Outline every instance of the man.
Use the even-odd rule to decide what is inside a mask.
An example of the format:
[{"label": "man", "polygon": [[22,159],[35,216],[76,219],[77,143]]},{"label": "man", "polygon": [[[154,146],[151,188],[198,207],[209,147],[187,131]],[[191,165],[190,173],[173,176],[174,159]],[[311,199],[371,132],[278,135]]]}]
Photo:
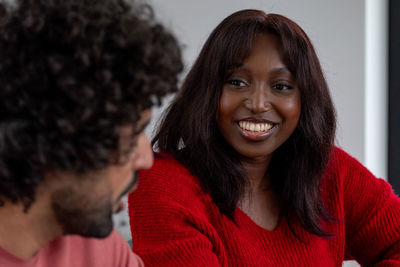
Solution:
[{"label": "man", "polygon": [[166,94],[176,90],[177,76],[182,68],[179,48],[175,39],[160,25],[153,22],[151,8],[147,6],[133,6],[122,0],[20,0],[7,5],[10,1],[0,4],[0,257],[0,266],[53,267],[88,267],[139,266],[143,263],[130,250],[128,245],[113,228],[112,214],[122,209],[121,197],[132,190],[137,182],[135,172],[140,169],[151,167],[153,158],[151,148],[143,131],[151,117],[151,107]]}]

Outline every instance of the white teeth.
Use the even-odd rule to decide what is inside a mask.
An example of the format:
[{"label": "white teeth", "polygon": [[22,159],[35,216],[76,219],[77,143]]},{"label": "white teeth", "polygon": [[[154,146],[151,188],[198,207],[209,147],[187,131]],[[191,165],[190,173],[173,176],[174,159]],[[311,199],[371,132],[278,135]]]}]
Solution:
[{"label": "white teeth", "polygon": [[240,121],[239,124],[240,128],[241,128],[248,131],[257,132],[262,132],[270,130],[273,126],[272,124],[268,123],[256,123],[245,121]]},{"label": "white teeth", "polygon": [[255,125],[256,124],[252,123],[250,125],[250,131],[255,131]]}]

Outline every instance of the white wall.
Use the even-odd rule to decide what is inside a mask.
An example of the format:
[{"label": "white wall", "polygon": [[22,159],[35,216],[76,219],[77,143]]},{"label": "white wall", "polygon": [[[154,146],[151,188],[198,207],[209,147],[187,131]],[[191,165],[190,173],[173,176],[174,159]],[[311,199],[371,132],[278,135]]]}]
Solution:
[{"label": "white wall", "polygon": [[[385,121],[384,114],[375,110],[381,111],[385,101],[384,97],[377,101],[374,88],[370,86],[367,92],[365,82],[384,85],[386,69],[375,64],[385,64],[381,57],[376,55],[384,55],[384,45],[366,45],[365,40],[376,40],[376,34],[385,30],[380,22],[384,19],[382,9],[385,5],[386,0],[323,0],[303,0],[299,1],[291,0],[191,0],[148,0],[155,10],[156,15],[173,31],[184,46],[183,54],[187,70],[196,58],[204,42],[214,27],[224,18],[237,10],[250,8],[261,9],[268,13],[277,13],[287,16],[299,24],[310,37],[316,49],[332,93],[338,116],[338,126],[336,143],[365,164],[367,163],[373,172],[382,177],[386,177],[386,160],[380,156],[386,152],[380,148],[387,142],[383,136],[385,126],[372,130],[374,125],[383,125],[378,121]],[[148,135],[152,135],[151,131],[161,112],[159,109],[154,111],[154,119],[148,130]],[[375,31],[368,30],[371,21]],[[129,233],[128,225],[122,231]],[[369,114],[376,114],[375,118],[371,118]],[[371,104],[365,106],[368,98]],[[367,14],[367,5],[369,11],[376,10]],[[366,130],[376,132],[371,132],[367,135]],[[357,266],[348,263],[346,266]]]}]

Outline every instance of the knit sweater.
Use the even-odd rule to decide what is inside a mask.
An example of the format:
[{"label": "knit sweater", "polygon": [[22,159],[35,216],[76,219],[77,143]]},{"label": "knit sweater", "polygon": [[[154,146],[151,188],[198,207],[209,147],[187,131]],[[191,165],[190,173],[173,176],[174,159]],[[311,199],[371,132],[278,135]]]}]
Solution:
[{"label": "knit sweater", "polygon": [[342,262],[347,259],[354,259],[364,266],[400,266],[400,200],[393,192],[390,185],[383,180],[375,177],[355,159],[340,149],[335,147],[325,171],[321,186],[322,197],[328,210],[340,222],[324,224],[324,229],[333,234],[332,239],[321,238],[309,233],[293,220],[293,226],[300,239],[296,238],[290,230],[286,219],[281,218],[276,228],[270,231],[259,226],[237,207],[234,213],[235,222],[221,214],[209,195],[201,189],[198,178],[191,175],[189,171],[171,156],[164,154],[157,156],[152,169],[140,172],[140,182],[137,190],[129,196],[129,210],[134,250],[143,260],[146,266],[314,266],[342,266]]}]

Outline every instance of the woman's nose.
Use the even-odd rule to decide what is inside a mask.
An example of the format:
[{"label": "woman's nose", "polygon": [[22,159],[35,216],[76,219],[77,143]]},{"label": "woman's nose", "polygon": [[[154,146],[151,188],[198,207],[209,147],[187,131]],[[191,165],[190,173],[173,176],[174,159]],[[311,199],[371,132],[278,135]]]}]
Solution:
[{"label": "woman's nose", "polygon": [[268,88],[264,85],[260,85],[251,90],[247,102],[247,108],[253,112],[254,113],[262,113],[267,111],[270,109],[271,105],[270,100],[271,102],[271,97],[268,91]]}]

